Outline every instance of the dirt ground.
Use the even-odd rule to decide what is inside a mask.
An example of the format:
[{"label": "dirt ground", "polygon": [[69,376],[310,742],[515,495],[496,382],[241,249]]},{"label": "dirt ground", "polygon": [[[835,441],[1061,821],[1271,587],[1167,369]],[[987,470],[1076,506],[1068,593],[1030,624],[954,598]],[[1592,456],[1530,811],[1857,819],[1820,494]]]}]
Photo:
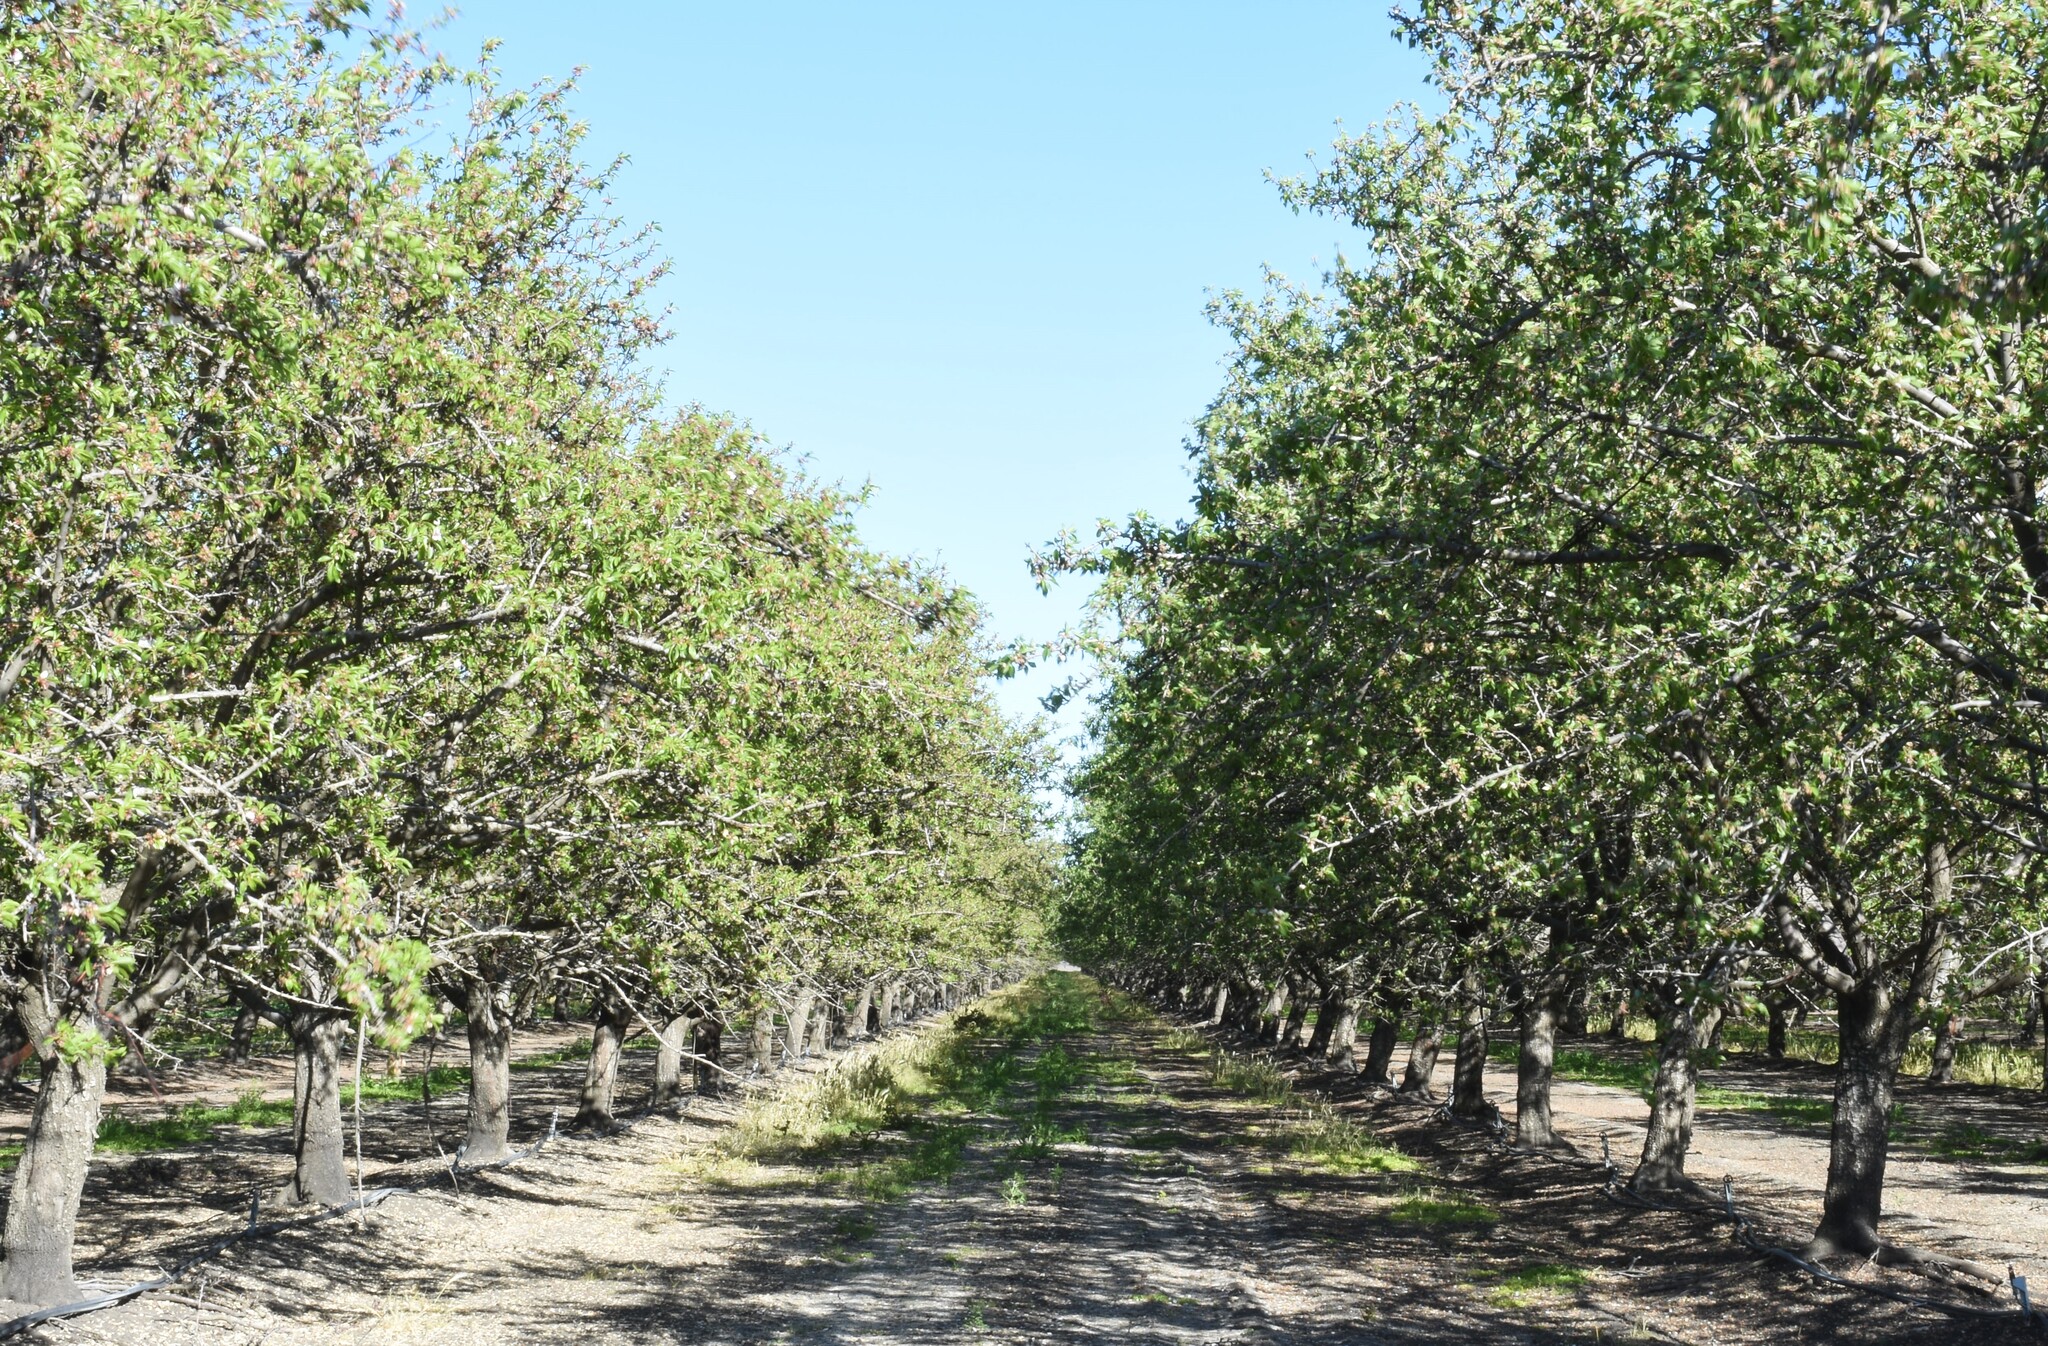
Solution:
[{"label": "dirt ground", "polygon": [[[610,1138],[564,1138],[519,1167],[432,1185],[367,1212],[234,1247],[168,1294],[31,1332],[20,1340],[178,1346],[345,1346],[355,1343],[1037,1343],[1584,1343],[1650,1339],[1696,1343],[1995,1343],[2036,1339],[2017,1327],[1967,1325],[1813,1281],[1757,1258],[1711,1220],[1614,1204],[1587,1170],[1506,1154],[1474,1130],[1448,1126],[1414,1103],[1339,1088],[1337,1103],[1424,1163],[1421,1172],[1342,1172],[1295,1156],[1285,1139],[1307,1113],[1251,1100],[1212,1083],[1209,1056],[1151,1017],[1104,1018],[1057,1046],[1102,1068],[1051,1105],[1060,1141],[1020,1160],[1016,1132],[1023,1103],[943,1119],[966,1135],[958,1168],[893,1200],[857,1200],[828,1170],[769,1167],[740,1182],[693,1174],[685,1160],[728,1132],[744,1101],[691,1098],[681,1117],[645,1116]],[[92,1276],[114,1283],[148,1274],[241,1222],[253,1174],[282,1166],[282,1136],[251,1134],[244,1148],[97,1164],[88,1217]],[[1979,1257],[2041,1247],[2037,1169],[1998,1177],[1994,1165],[1951,1164],[1952,1183],[1907,1146],[1899,1204],[1951,1223],[1926,1230]],[[1705,1117],[1693,1169],[1704,1178],[1734,1173],[1739,1198],[1789,1239],[1812,1222],[1812,1135],[1776,1133],[1746,1114]],[[371,1184],[425,1175],[416,1104],[365,1119]],[[1560,1122],[1595,1154],[1603,1130],[1621,1154],[1634,1119],[1619,1092],[1560,1084]],[[580,1062],[515,1076],[515,1141],[544,1132],[550,1107],[572,1098]],[[1440,1201],[1481,1207],[1491,1218],[1462,1224],[1405,1218]],[[901,1129],[831,1163],[860,1165],[912,1142]],[[628,1103],[646,1089],[652,1057],[632,1052],[621,1088]],[[1518,1274],[1569,1267],[1573,1285],[1516,1289]],[[178,1179],[136,1179],[132,1170],[180,1164]],[[821,1068],[815,1061],[782,1073],[783,1088]],[[1779,1084],[1808,1087],[1817,1076],[1793,1070]],[[449,1130],[460,1124],[460,1096],[446,1102]],[[1960,1293],[1907,1276],[1911,1289]]]}]

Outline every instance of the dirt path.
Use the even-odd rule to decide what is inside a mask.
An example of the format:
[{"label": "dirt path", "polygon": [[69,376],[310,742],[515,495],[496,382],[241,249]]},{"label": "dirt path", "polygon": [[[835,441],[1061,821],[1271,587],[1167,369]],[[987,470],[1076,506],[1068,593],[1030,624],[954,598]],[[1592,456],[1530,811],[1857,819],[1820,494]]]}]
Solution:
[{"label": "dirt path", "polygon": [[[162,1296],[46,1331],[44,1341],[337,1346],[353,1343],[959,1343],[1574,1343],[1621,1340],[1935,1342],[1958,1340],[1953,1325],[1773,1272],[1698,1222],[1605,1204],[1580,1176],[1503,1159],[1466,1134],[1431,1128],[1415,1110],[1375,1118],[1402,1133],[1414,1159],[1380,1148],[1364,1132],[1282,1093],[1270,1073],[1244,1068],[1079,978],[1054,978],[951,1030],[940,1024],[911,1029],[949,1047],[919,1105],[876,1129],[841,1127],[828,1142],[730,1158],[739,1103],[694,1099],[681,1119],[647,1118],[619,1137],[564,1141],[528,1165],[390,1202],[373,1212],[231,1251],[173,1301]],[[2003,1339],[1977,1330],[1972,1346]]]}]

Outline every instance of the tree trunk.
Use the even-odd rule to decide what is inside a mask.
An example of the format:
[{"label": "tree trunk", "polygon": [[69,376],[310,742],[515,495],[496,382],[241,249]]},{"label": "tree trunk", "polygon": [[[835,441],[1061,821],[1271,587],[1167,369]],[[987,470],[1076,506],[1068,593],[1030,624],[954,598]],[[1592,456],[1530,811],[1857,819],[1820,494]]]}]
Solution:
[{"label": "tree trunk", "polygon": [[53,1051],[41,1053],[42,1079],[12,1186],[4,1233],[5,1268],[0,1268],[0,1295],[24,1304],[49,1306],[79,1299],[72,1263],[74,1231],[100,1114],[106,1078],[104,1059],[65,1060]]},{"label": "tree trunk", "polygon": [[871,1023],[874,995],[873,986],[864,986],[857,999],[849,1024],[849,1040],[865,1039],[870,1036],[872,1031]]},{"label": "tree trunk", "polygon": [[1482,986],[1476,971],[1469,971],[1464,980],[1460,1035],[1455,1060],[1453,1093],[1450,1107],[1453,1115],[1470,1119],[1488,1119],[1492,1114],[1492,1109],[1485,1099],[1483,1073],[1487,1055],[1487,1018]]},{"label": "tree trunk", "polygon": [[1328,1056],[1339,1019],[1344,1014],[1344,1001],[1336,992],[1329,992],[1322,997],[1317,1009],[1316,1022],[1306,1044],[1306,1052],[1312,1060]]},{"label": "tree trunk", "polygon": [[1786,1058],[1788,1021],[1791,1005],[1783,999],[1774,999],[1768,1003],[1768,1019],[1766,1053],[1768,1059],[1774,1062],[1781,1062]]},{"label": "tree trunk", "polygon": [[1963,1028],[1963,1020],[1960,1014],[1942,1015],[1936,1026],[1928,1079],[1930,1084],[1945,1085],[1952,1083],[1957,1044]]},{"label": "tree trunk", "polygon": [[1608,1032],[1609,1039],[1618,1042],[1628,1041],[1629,997],[1627,993],[1618,991],[1613,995],[1610,1025]]},{"label": "tree trunk", "polygon": [[785,1063],[803,1058],[808,1049],[808,1031],[816,997],[813,992],[803,991],[797,995],[789,1012],[784,1057]]},{"label": "tree trunk", "polygon": [[509,1141],[509,1109],[511,1016],[500,989],[481,979],[465,979],[465,1005],[470,1062],[469,1101],[464,1163],[478,1164],[496,1161],[507,1153]]},{"label": "tree trunk", "polygon": [[572,1121],[572,1129],[604,1130],[612,1126],[615,1095],[624,1036],[631,1023],[631,1009],[608,998],[600,999],[592,1032],[592,1046],[577,1112]]},{"label": "tree trunk", "polygon": [[1588,1023],[1593,1011],[1593,994],[1590,980],[1583,973],[1574,977],[1566,994],[1559,1030],[1566,1037],[1581,1038],[1588,1034]]},{"label": "tree trunk", "polygon": [[535,1019],[535,1009],[543,986],[542,979],[536,975],[523,979],[513,1002],[510,1018],[514,1027],[531,1027]]},{"label": "tree trunk", "polygon": [[706,1096],[717,1096],[722,1093],[722,1073],[719,1068],[722,1058],[722,1021],[714,1016],[706,1016],[697,1023],[694,1034],[693,1053],[697,1058],[694,1064],[695,1091]]},{"label": "tree trunk", "polygon": [[1411,1045],[1410,1053],[1399,1089],[1403,1094],[1419,1094],[1426,1098],[1433,1097],[1433,1077],[1442,1044],[1442,1025],[1428,1021],[1419,1030]]},{"label": "tree trunk", "polygon": [[[1398,1044],[1399,1020],[1391,1015],[1384,1015],[1374,1019],[1369,1035],[1367,1055],[1361,1075],[1367,1083],[1392,1089],[1396,1085],[1391,1076],[1391,1059]],[[1432,1057],[1430,1068],[1435,1067]]]},{"label": "tree trunk", "polygon": [[1661,1038],[1644,1147],[1630,1186],[1634,1191],[1667,1193],[1690,1190],[1693,1185],[1685,1172],[1695,1113],[1697,1070],[1693,1051],[1697,1036],[1697,1023],[1690,1007],[1681,1005]]},{"label": "tree trunk", "polygon": [[253,1052],[253,1039],[260,1019],[256,1010],[248,1005],[239,1005],[232,1027],[225,1058],[228,1062],[235,1063],[247,1061]]},{"label": "tree trunk", "polygon": [[1358,1006],[1356,1000],[1347,999],[1339,1005],[1335,1026],[1331,1030],[1324,1054],[1327,1064],[1341,1071],[1355,1071],[1357,1067],[1355,1048],[1357,1034]]},{"label": "tree trunk", "polygon": [[657,1109],[671,1106],[679,1100],[682,1090],[682,1065],[684,1051],[689,1044],[695,1016],[679,1015],[668,1020],[659,1032],[654,1086],[650,1099],[650,1106]]},{"label": "tree trunk", "polygon": [[1288,984],[1284,977],[1276,980],[1262,1010],[1256,1021],[1254,1032],[1257,1039],[1263,1041],[1270,1035],[1277,1035],[1283,1022],[1290,992]]},{"label": "tree trunk", "polygon": [[883,986],[879,1002],[876,1007],[877,1031],[886,1031],[894,1024],[899,992],[896,983],[890,983]]},{"label": "tree trunk", "polygon": [[1517,1074],[1517,1105],[1516,1144],[1531,1148],[1555,1148],[1561,1143],[1554,1130],[1551,1107],[1551,1089],[1554,1069],[1555,1037],[1564,989],[1559,979],[1549,973],[1531,978],[1521,1017]]},{"label": "tree trunk", "polygon": [[764,1074],[773,1073],[777,1068],[774,1055],[775,1027],[775,1017],[773,1011],[765,1008],[755,1012],[751,1034],[751,1060],[755,1071]]},{"label": "tree trunk", "polygon": [[1310,1007],[1308,999],[1305,995],[1290,989],[1291,1000],[1286,1016],[1275,1037],[1274,1045],[1284,1050],[1292,1050],[1299,1045],[1301,1032]]},{"label": "tree trunk", "polygon": [[1867,986],[1837,997],[1839,1057],[1831,1134],[1830,1161],[1821,1223],[1810,1246],[1810,1255],[1872,1256],[1879,1248],[1878,1226],[1889,1143],[1889,1125],[1898,1055],[1894,1020],[1901,1017],[1882,987]]},{"label": "tree trunk", "polygon": [[822,1057],[830,1050],[833,1037],[833,1025],[840,1012],[838,1002],[828,998],[818,1005],[814,1012],[809,1052],[812,1056]]},{"label": "tree trunk", "polygon": [[292,1016],[289,1029],[293,1044],[295,1069],[293,1150],[295,1174],[280,1195],[286,1204],[342,1205],[350,1199],[340,1087],[342,1042],[349,1027],[347,1019],[325,1011],[301,1011]]},{"label": "tree trunk", "polygon": [[1222,1023],[1228,1006],[1229,996],[1228,982],[1218,982],[1215,989],[1210,1014],[1207,1021],[1208,1026],[1215,1027]]}]

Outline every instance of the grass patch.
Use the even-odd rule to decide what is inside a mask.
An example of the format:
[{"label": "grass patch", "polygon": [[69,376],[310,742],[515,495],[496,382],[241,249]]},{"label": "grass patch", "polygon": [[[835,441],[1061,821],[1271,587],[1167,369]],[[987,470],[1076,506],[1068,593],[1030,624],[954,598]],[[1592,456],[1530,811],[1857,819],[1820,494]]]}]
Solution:
[{"label": "grass patch", "polygon": [[2048,1163],[2048,1140],[2040,1137],[2024,1141],[2013,1140],[1989,1133],[1973,1125],[1955,1123],[1925,1142],[1929,1151],[1949,1158],[1996,1162],[2037,1164]]},{"label": "grass patch", "polygon": [[1322,1171],[1335,1174],[1395,1173],[1420,1171],[1421,1164],[1380,1141],[1365,1129],[1348,1120],[1327,1112],[1294,1128],[1290,1137],[1289,1152],[1296,1159]]},{"label": "grass patch", "polygon": [[1172,1027],[1160,1037],[1159,1046],[1161,1050],[1181,1054],[1200,1054],[1209,1050],[1210,1044],[1207,1038],[1195,1030],[1183,1027]]},{"label": "grass patch", "polygon": [[1573,1048],[1557,1053],[1554,1064],[1555,1075],[1559,1078],[1628,1090],[1647,1099],[1654,1081],[1657,1064],[1650,1054],[1626,1052],[1605,1053],[1583,1048]]},{"label": "grass patch", "polygon": [[[365,1102],[417,1102],[421,1096],[421,1076],[379,1077],[372,1078],[366,1075],[362,1082],[361,1095]],[[426,1075],[428,1090],[435,1098],[456,1090],[467,1091],[471,1073],[467,1066],[435,1066]],[[354,1093],[354,1084],[344,1084],[342,1090],[344,1108],[352,1104]]]},{"label": "grass patch", "polygon": [[1052,1103],[1099,1064],[1053,1041],[1029,1063],[1017,1056],[1019,1047],[1092,1029],[1099,998],[1081,978],[1052,973],[1015,986],[922,1032],[892,1038],[847,1055],[814,1080],[753,1104],[721,1143],[676,1165],[687,1176],[731,1186],[834,1185],[864,1203],[898,1202],[919,1184],[949,1182],[957,1173],[977,1128],[966,1118],[998,1116],[1021,1085],[1030,1087],[1033,1102],[1021,1124],[1012,1157],[1041,1157],[1060,1144],[1087,1140],[1085,1129],[1060,1125],[1052,1115]]},{"label": "grass patch", "polygon": [[582,1037],[562,1047],[518,1059],[509,1063],[509,1068],[514,1071],[546,1069],[573,1061],[580,1061],[588,1058],[593,1047],[589,1037]]},{"label": "grass patch", "polygon": [[1402,1199],[1389,1209],[1388,1218],[1402,1222],[1444,1228],[1490,1226],[1499,1220],[1498,1212],[1487,1206],[1458,1197],[1429,1193],[1418,1193]]},{"label": "grass patch", "polygon": [[1260,1102],[1279,1105],[1293,1101],[1293,1089],[1291,1081],[1276,1065],[1263,1059],[1239,1056],[1219,1049],[1212,1052],[1208,1067],[1208,1075],[1211,1083],[1237,1094],[1248,1096]]},{"label": "grass patch", "polygon": [[114,1153],[140,1153],[203,1144],[213,1140],[216,1128],[223,1126],[264,1127],[289,1125],[294,1111],[290,1100],[264,1100],[259,1089],[245,1092],[229,1105],[187,1105],[165,1115],[140,1119],[118,1110],[108,1112],[103,1118],[95,1143],[96,1150]]},{"label": "grass patch", "polygon": [[1582,1269],[1563,1264],[1541,1263],[1523,1267],[1506,1274],[1488,1296],[1497,1305],[1510,1308],[1521,1307],[1533,1300],[1571,1292],[1583,1286],[1589,1278]]}]

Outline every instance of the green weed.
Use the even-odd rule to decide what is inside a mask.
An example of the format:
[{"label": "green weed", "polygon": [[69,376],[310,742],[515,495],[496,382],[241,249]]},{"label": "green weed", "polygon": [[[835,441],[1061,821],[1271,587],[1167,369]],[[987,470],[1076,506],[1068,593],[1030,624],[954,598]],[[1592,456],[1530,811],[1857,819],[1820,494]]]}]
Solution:
[{"label": "green weed", "polygon": [[1498,1213],[1491,1208],[1459,1197],[1430,1194],[1415,1194],[1401,1200],[1388,1210],[1389,1218],[1399,1221],[1439,1227],[1466,1227],[1491,1225],[1499,1219]]},{"label": "green weed", "polygon": [[1240,1056],[1219,1050],[1212,1052],[1207,1073],[1212,1083],[1231,1092],[1248,1096],[1260,1102],[1276,1105],[1288,1103],[1293,1097],[1292,1083],[1278,1067],[1266,1060]]},{"label": "green weed", "polygon": [[1290,1136],[1290,1153],[1297,1159],[1326,1172],[1340,1174],[1415,1172],[1421,1167],[1415,1160],[1384,1144],[1363,1128],[1334,1114],[1326,1112],[1294,1128]]},{"label": "green weed", "polygon": [[1522,1307],[1533,1299],[1573,1291],[1584,1285],[1588,1279],[1584,1270],[1564,1264],[1542,1263],[1520,1268],[1507,1274],[1488,1297],[1500,1307]]},{"label": "green weed", "polygon": [[140,1153],[200,1144],[213,1140],[216,1128],[223,1126],[266,1127],[290,1124],[294,1110],[289,1100],[264,1101],[260,1091],[251,1089],[226,1106],[189,1104],[163,1116],[136,1119],[121,1111],[111,1111],[103,1118],[94,1148],[114,1153]]}]

